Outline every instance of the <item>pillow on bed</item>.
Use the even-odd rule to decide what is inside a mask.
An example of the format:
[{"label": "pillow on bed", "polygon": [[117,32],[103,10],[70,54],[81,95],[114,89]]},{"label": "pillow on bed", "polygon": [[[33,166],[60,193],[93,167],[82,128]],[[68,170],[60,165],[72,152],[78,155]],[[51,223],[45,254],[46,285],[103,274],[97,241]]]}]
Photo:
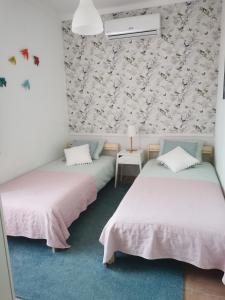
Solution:
[{"label": "pillow on bed", "polygon": [[73,146],[80,146],[85,144],[89,144],[90,150],[90,154],[93,160],[94,159],[99,159],[99,157],[103,149],[105,142],[105,140],[75,140],[70,144]]},{"label": "pillow on bed", "polygon": [[94,155],[96,150],[98,146],[98,142],[97,141],[87,140],[73,140],[75,141],[71,142],[71,145],[74,146],[80,146],[88,144],[89,146],[91,158],[94,159]]},{"label": "pillow on bed", "polygon": [[95,159],[99,159],[100,155],[101,154],[104,147],[105,141],[106,140],[98,140],[98,144],[95,150],[93,157]]},{"label": "pillow on bed", "polygon": [[176,148],[163,155],[159,156],[157,159],[160,163],[168,167],[171,171],[175,172],[175,173],[180,171],[191,167],[195,165],[200,163],[200,161],[194,157],[192,156],[183,149],[180,147],[176,147]]},{"label": "pillow on bed", "polygon": [[162,139],[160,142],[160,155],[162,155],[172,150],[177,147],[180,147],[190,154],[192,156],[199,160],[201,163],[202,159],[202,150],[203,144],[201,141],[193,140],[176,140],[166,139]]},{"label": "pillow on bed", "polygon": [[87,164],[92,163],[92,160],[89,149],[89,145],[87,144],[85,145],[80,146],[64,149],[64,151],[66,159],[66,165],[69,166],[83,164]]}]

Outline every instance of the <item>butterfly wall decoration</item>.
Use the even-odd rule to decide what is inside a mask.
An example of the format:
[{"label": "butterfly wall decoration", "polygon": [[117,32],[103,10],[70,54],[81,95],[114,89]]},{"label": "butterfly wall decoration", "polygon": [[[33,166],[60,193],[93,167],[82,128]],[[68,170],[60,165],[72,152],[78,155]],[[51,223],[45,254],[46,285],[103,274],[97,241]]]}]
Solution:
[{"label": "butterfly wall decoration", "polygon": [[21,49],[20,52],[24,58],[24,59],[28,60],[29,58],[29,52],[27,48],[23,48],[25,49]]},{"label": "butterfly wall decoration", "polygon": [[24,80],[23,84],[22,82],[22,87],[26,90],[30,90],[30,81],[28,80]]},{"label": "butterfly wall decoration", "polygon": [[16,58],[15,56],[11,56],[8,60],[11,64],[16,65],[16,61],[17,63]]},{"label": "butterfly wall decoration", "polygon": [[0,77],[0,87],[6,87],[7,86],[7,82],[5,78],[4,77]]},{"label": "butterfly wall decoration", "polygon": [[[24,48],[19,51],[23,58],[28,61],[30,56],[29,48]],[[24,90],[28,90],[27,91],[31,89],[30,81],[27,79],[23,81],[21,85],[24,89]],[[33,59],[33,63],[35,66],[39,66],[40,62],[40,58],[38,56],[34,55],[31,56]],[[12,56],[8,58],[8,60],[12,65],[16,65],[17,63],[17,58],[16,56]],[[7,86],[7,82],[5,78],[4,77],[0,77],[0,87],[5,87]]]},{"label": "butterfly wall decoration", "polygon": [[34,65],[38,66],[40,62],[39,57],[35,56],[33,56],[34,61]]}]

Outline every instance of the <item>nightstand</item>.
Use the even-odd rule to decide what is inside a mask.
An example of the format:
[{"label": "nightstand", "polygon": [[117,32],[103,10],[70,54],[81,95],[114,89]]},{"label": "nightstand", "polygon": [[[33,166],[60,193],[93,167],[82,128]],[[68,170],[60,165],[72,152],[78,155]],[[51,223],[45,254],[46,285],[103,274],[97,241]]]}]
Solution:
[{"label": "nightstand", "polygon": [[116,165],[115,176],[115,187],[116,189],[118,174],[118,166],[121,165],[137,165],[139,166],[139,170],[141,171],[143,162],[144,162],[144,151],[142,150],[138,150],[131,152],[130,152],[126,150],[123,150],[117,153]]}]

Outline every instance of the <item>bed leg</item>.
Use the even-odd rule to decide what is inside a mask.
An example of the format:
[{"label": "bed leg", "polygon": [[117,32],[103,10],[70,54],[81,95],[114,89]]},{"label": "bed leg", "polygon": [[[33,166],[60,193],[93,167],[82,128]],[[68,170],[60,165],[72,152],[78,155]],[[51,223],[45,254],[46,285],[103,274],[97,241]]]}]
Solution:
[{"label": "bed leg", "polygon": [[55,254],[55,248],[52,247],[52,253]]},{"label": "bed leg", "polygon": [[111,265],[115,263],[115,253],[114,253],[111,258],[106,264],[107,265]]},{"label": "bed leg", "polygon": [[225,285],[225,274],[224,272],[222,279],[223,284]]}]

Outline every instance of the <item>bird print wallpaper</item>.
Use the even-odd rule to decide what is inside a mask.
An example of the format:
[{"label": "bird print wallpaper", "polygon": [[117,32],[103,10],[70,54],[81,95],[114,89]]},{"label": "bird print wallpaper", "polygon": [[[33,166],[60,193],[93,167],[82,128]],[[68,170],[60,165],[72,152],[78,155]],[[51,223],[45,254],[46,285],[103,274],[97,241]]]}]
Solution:
[{"label": "bird print wallpaper", "polygon": [[110,41],[103,34],[96,36],[82,37],[71,32],[71,21],[63,21],[62,26],[64,42],[66,81],[70,133],[84,133],[103,134],[112,133],[125,134],[130,123],[136,125],[142,134],[213,134],[215,122],[218,67],[218,58],[220,38],[221,0],[197,0],[195,1],[113,14],[103,16],[103,20],[144,14],[161,13],[161,36],[140,38],[133,38]]}]

